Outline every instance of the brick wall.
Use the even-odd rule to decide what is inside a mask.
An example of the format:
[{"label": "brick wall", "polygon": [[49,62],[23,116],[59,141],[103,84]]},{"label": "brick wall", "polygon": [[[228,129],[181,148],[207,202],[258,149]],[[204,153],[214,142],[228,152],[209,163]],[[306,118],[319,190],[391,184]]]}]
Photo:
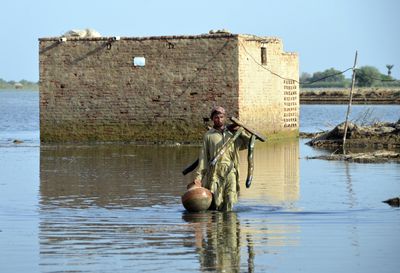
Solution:
[{"label": "brick wall", "polygon": [[[266,38],[250,36],[239,36],[239,115],[243,121],[256,128],[260,128],[259,131],[269,135],[272,134],[282,134],[293,135],[298,133],[299,102],[298,67],[298,58],[296,54],[283,52],[281,40],[276,38]],[[262,59],[262,47],[266,51],[266,56]],[[294,80],[285,80],[285,78]]]},{"label": "brick wall", "polygon": [[[224,105],[229,113],[247,121],[262,132],[276,132],[283,128],[283,81],[279,81],[246,57],[240,45],[246,43],[246,48],[255,56],[259,56],[259,42],[246,41],[246,36],[227,34],[209,35],[130,38],[124,37],[119,40],[113,40],[109,38],[67,38],[67,41],[59,41],[59,38],[43,38],[39,40],[40,84],[40,122],[41,138],[42,142],[87,141],[199,141],[204,133],[203,119],[208,117],[213,105]],[[298,77],[297,56],[286,55],[282,52],[281,43],[275,43],[273,38],[267,47],[268,67],[288,76]],[[136,57],[145,57],[145,66],[135,66],[132,60]]]}]

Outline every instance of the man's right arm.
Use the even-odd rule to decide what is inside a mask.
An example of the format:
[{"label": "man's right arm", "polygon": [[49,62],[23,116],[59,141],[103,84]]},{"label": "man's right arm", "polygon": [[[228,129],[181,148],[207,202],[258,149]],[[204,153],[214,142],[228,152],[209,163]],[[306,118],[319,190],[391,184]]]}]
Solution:
[{"label": "man's right arm", "polygon": [[207,157],[207,144],[206,137],[204,137],[203,142],[203,144],[199,154],[199,162],[198,167],[196,171],[196,176],[194,180],[194,183],[200,185],[203,178],[206,173],[208,165],[207,167],[208,160]]}]

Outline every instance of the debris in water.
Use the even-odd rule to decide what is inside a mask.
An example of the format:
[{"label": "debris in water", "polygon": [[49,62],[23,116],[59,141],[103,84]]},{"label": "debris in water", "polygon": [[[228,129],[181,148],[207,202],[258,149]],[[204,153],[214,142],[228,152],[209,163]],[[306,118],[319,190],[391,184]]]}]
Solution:
[{"label": "debris in water", "polygon": [[381,202],[386,203],[393,207],[400,207],[400,198],[398,197],[396,197],[394,198],[389,199]]},{"label": "debris in water", "polygon": [[[376,123],[370,126],[360,126],[350,122],[348,124],[348,128],[346,136],[347,139],[346,146],[351,147],[365,148],[369,147],[378,148],[400,148],[400,120],[395,123],[383,122]],[[318,147],[337,147],[342,146],[344,130],[344,124],[343,122],[330,131],[322,133],[318,135],[310,141],[305,144]]]}]

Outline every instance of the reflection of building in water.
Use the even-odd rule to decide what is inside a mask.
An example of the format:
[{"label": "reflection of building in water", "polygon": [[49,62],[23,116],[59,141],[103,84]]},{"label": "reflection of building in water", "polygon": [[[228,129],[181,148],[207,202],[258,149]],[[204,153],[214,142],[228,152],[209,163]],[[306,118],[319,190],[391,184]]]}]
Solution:
[{"label": "reflection of building in water", "polygon": [[[41,271],[93,271],[117,263],[121,266],[121,271],[163,271],[158,267],[165,267],[165,256],[171,268],[184,272],[188,263],[182,263],[182,259],[191,261],[194,246],[199,258],[198,263],[204,272],[264,272],[263,268],[254,269],[255,259],[259,252],[279,253],[284,247],[297,244],[298,227],[296,223],[282,224],[281,218],[277,221],[262,214],[252,214],[251,210],[243,214],[234,212],[229,213],[211,212],[205,213],[206,218],[198,222],[183,217],[188,224],[183,225],[178,219],[182,210],[179,198],[184,191],[187,181],[183,181],[182,169],[198,155],[198,147],[162,147],[118,145],[102,145],[81,147],[67,146],[41,146],[40,178],[39,234]],[[242,188],[242,192],[252,193],[261,189],[265,191],[245,198],[257,197],[270,200],[282,192],[293,197],[288,192],[294,189],[298,192],[298,182],[289,184],[298,177],[298,168],[293,172],[284,173],[285,163],[289,165],[289,170],[298,152],[295,145],[279,146],[271,144],[266,146],[257,146],[255,150],[255,181],[250,189]],[[182,249],[182,237],[192,248]],[[242,170],[242,181],[246,175],[246,170]],[[292,153],[292,159],[288,161],[289,156],[285,153]],[[273,180],[264,179],[272,176]],[[246,161],[242,165],[246,167]]]},{"label": "reflection of building in water", "polygon": [[[157,257],[182,257],[182,252],[177,243],[176,234],[180,235],[181,230],[175,221],[177,217],[168,217],[167,211],[171,212],[171,208],[180,208],[180,195],[185,191],[187,182],[182,180],[181,169],[198,155],[198,148],[182,147],[116,145],[86,145],[84,146],[42,146],[40,157],[40,183],[39,226],[40,268],[42,272],[92,272],[107,271],[110,265],[117,265],[116,272],[161,271],[158,267],[160,263],[164,264],[164,259],[160,262]],[[176,269],[179,264],[172,262],[172,267]],[[178,271],[184,271],[181,267]]]},{"label": "reflection of building in water", "polygon": [[77,207],[87,207],[92,205],[104,207],[142,207],[163,204],[170,202],[176,203],[176,197],[180,196],[184,190],[187,182],[183,180],[181,169],[197,155],[197,149],[190,148],[180,149],[173,147],[119,145],[95,145],[93,146],[45,146],[41,148],[40,165],[40,184],[41,204],[46,205],[52,205],[53,201],[56,206]]},{"label": "reflection of building in water", "polygon": [[[258,143],[255,148],[254,161],[254,178],[251,187],[248,189],[242,186],[240,196],[246,199],[261,199],[269,203],[280,202],[287,202],[296,201],[299,197],[299,192],[300,188],[299,181],[299,144],[298,140],[293,140],[284,142],[268,143],[264,144]],[[240,168],[242,185],[243,185],[246,178],[247,170],[247,164],[246,153],[241,154],[241,164]]]}]

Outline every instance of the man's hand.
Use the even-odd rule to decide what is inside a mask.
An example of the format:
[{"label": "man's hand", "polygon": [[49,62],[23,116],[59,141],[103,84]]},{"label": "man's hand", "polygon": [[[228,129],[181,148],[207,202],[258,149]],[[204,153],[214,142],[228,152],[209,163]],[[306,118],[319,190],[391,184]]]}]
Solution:
[{"label": "man's hand", "polygon": [[231,125],[230,123],[227,127],[227,129],[231,132],[236,132],[239,128],[241,126],[236,125],[238,124],[233,123]]},{"label": "man's hand", "polygon": [[201,187],[202,185],[201,180],[199,179],[195,179],[195,180],[187,185],[187,189],[189,189],[193,187]]}]

